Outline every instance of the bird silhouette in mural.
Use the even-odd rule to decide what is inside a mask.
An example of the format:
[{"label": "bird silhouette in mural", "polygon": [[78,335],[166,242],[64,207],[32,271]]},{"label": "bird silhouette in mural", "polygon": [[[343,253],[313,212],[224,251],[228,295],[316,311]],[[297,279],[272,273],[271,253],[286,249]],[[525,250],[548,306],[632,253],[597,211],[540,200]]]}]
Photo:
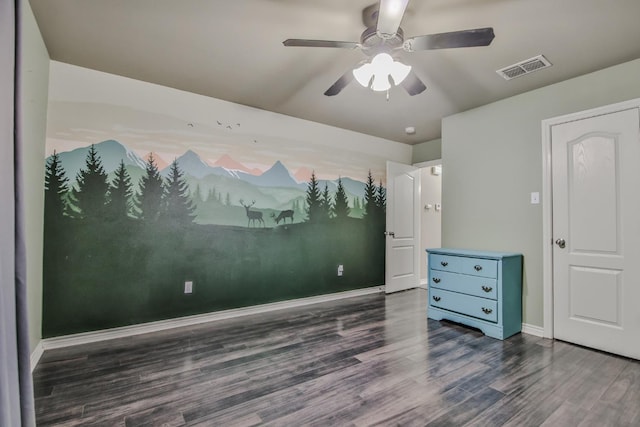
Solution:
[{"label": "bird silhouette in mural", "polygon": [[256,221],[263,224],[261,225],[265,228],[265,223],[263,219],[263,213],[258,211],[253,211],[249,209],[256,203],[254,199],[251,204],[245,205],[242,199],[240,199],[240,204],[245,208],[248,221],[248,228],[253,221],[254,227],[256,226]]}]

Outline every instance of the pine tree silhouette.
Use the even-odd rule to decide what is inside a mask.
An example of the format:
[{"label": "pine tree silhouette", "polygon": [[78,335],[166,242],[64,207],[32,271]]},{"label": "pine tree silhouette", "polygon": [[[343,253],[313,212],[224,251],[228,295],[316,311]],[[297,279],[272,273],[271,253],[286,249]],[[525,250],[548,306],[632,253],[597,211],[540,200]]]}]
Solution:
[{"label": "pine tree silhouette", "polygon": [[369,170],[365,186],[363,219],[372,222],[376,221],[376,197],[377,191],[373,177],[371,171]]},{"label": "pine tree silhouette", "polygon": [[165,186],[152,153],[150,153],[146,165],[146,173],[140,180],[140,192],[137,197],[138,201],[137,206],[140,218],[147,221],[153,221],[157,220],[162,209],[165,192]]},{"label": "pine tree silhouette", "polygon": [[123,220],[129,217],[133,203],[132,199],[133,193],[131,179],[125,167],[123,159],[121,160],[118,168],[115,172],[115,175],[110,187],[110,199],[107,205],[107,211],[111,219],[118,220]]},{"label": "pine tree silhouette", "polygon": [[324,190],[321,195],[320,204],[321,220],[327,220],[331,218],[333,206],[332,207],[332,202],[327,183],[325,182]]},{"label": "pine tree silhouette", "polygon": [[193,222],[195,208],[189,195],[189,188],[184,178],[183,173],[179,168],[176,159],[171,163],[166,189],[164,219],[177,224],[187,224]]},{"label": "pine tree silhouette", "polygon": [[63,217],[67,212],[67,207],[66,196],[68,192],[68,180],[62,167],[60,161],[59,156],[55,150],[47,161],[45,172],[45,197],[44,201],[45,209],[45,221],[56,221]]},{"label": "pine tree silhouette", "polygon": [[204,199],[202,195],[202,191],[199,182],[196,186],[196,188],[193,193],[192,200],[193,200],[195,204],[200,204],[204,202]]},{"label": "pine tree silhouette", "polygon": [[101,159],[92,143],[86,158],[85,169],[81,169],[77,174],[76,179],[76,184],[77,188],[72,189],[73,198],[76,202],[80,217],[86,219],[90,219],[95,220],[103,218],[105,211],[105,206],[109,199],[109,185],[107,179],[107,174],[103,168]]},{"label": "pine tree silhouette", "polygon": [[306,211],[307,215],[307,222],[317,222],[322,219],[321,200],[321,196],[320,191],[318,187],[318,182],[315,175],[315,171],[313,171],[309,182],[306,194],[306,202],[308,207]]},{"label": "pine tree silhouette", "polygon": [[343,219],[349,217],[350,209],[348,205],[348,199],[340,177],[338,180],[337,192],[336,190],[333,207],[333,212],[334,216],[338,219]]},{"label": "pine tree silhouette", "polygon": [[384,188],[381,180],[378,187],[376,189],[375,202],[376,210],[376,214],[377,218],[380,223],[384,224],[386,220],[386,189]]},{"label": "pine tree silhouette", "polygon": [[207,195],[206,202],[210,203],[212,202],[216,202],[218,201],[215,190],[215,187],[211,187],[213,188],[210,188],[208,193]]}]

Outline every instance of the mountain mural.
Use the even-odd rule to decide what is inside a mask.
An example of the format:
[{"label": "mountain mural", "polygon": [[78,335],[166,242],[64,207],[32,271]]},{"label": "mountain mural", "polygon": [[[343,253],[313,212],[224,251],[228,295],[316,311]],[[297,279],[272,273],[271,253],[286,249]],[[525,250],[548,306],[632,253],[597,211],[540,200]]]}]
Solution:
[{"label": "mountain mural", "polygon": [[[176,161],[181,170],[196,178],[200,179],[212,173],[213,168],[203,161],[198,154],[191,150],[189,150],[175,160]],[[166,177],[169,173],[170,168],[169,166],[161,170],[161,175]]]},{"label": "mountain mural", "polygon": [[253,175],[258,175],[262,174],[262,171],[256,168],[252,169],[247,168],[247,167],[229,156],[230,155],[225,154],[216,161],[213,165],[215,167],[221,167],[227,170],[244,172]]},{"label": "mountain mural", "polygon": [[[107,140],[94,145],[101,158],[103,167],[107,173],[115,171],[123,159],[125,166],[132,166],[145,169],[145,161],[135,153],[120,143],[114,140]],[[85,163],[90,146],[78,148],[71,151],[59,153],[60,161],[66,172],[66,176],[72,181],[74,181],[79,170],[85,167]]]},{"label": "mountain mural", "polygon": [[[365,183],[348,177],[341,178],[342,184],[346,192],[353,195],[360,197],[364,197],[365,189]],[[333,181],[334,183],[337,181]]]},{"label": "mountain mural", "polygon": [[[188,150],[176,159],[179,169],[183,172],[189,193],[196,204],[202,204],[197,210],[196,222],[202,224],[221,224],[232,225],[245,220],[242,216],[238,219],[236,214],[224,209],[225,206],[240,206],[240,200],[255,201],[254,209],[263,210],[269,215],[285,210],[297,209],[300,214],[296,217],[303,220],[308,182],[296,178],[312,174],[308,169],[299,168],[295,177],[282,161],[277,161],[263,173],[256,169],[250,169],[228,155],[224,155],[212,165],[205,161],[199,154],[192,150]],[[93,144],[111,183],[114,178],[114,173],[123,159],[132,184],[134,193],[138,195],[140,180],[145,175],[146,161],[115,139]],[[60,163],[72,185],[79,170],[85,168],[89,146],[66,152],[59,153]],[[348,201],[352,205],[352,215],[359,218],[362,213],[361,209],[365,192],[365,183],[349,177],[341,177],[342,182]],[[322,191],[327,187],[332,196],[337,192],[337,180],[318,180],[318,188]],[[167,179],[171,168],[155,154],[154,158],[163,178]],[[223,211],[230,215],[223,220]],[[359,208],[355,208],[356,202]]]},{"label": "mountain mural", "polygon": [[266,187],[284,187],[299,188],[303,189],[307,187],[305,183],[298,183],[293,177],[287,168],[278,160],[273,166],[259,176],[256,176],[244,173],[238,173],[238,178],[257,186]]}]

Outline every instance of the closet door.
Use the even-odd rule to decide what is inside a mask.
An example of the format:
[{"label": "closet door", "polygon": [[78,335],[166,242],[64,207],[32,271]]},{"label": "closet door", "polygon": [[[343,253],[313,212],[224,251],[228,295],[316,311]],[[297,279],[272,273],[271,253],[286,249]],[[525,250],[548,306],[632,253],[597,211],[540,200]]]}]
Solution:
[{"label": "closet door", "polygon": [[638,108],[633,108],[555,125],[552,130],[553,239],[554,337],[560,339],[618,354],[640,359],[640,312],[638,305],[640,293],[640,117]]}]

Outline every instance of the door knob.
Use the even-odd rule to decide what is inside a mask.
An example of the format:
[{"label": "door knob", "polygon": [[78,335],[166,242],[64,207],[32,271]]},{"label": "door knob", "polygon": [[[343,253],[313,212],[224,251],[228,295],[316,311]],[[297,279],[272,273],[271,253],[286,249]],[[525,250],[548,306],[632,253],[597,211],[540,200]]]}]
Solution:
[{"label": "door knob", "polygon": [[555,243],[561,248],[565,248],[566,244],[565,240],[561,238],[560,238],[555,241]]},{"label": "door knob", "polygon": [[395,233],[391,231],[386,231],[384,232],[385,236],[388,236],[395,237]]}]

